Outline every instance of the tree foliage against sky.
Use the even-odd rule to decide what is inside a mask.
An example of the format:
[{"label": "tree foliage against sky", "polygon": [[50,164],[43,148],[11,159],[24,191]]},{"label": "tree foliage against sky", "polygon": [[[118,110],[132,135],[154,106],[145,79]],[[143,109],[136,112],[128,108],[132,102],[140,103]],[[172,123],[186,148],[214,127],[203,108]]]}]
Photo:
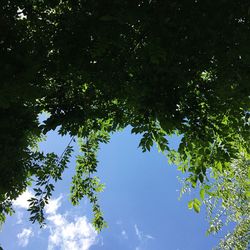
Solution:
[{"label": "tree foliage against sky", "polygon": [[[225,1],[192,0],[184,1],[121,1],[115,0],[101,1],[81,0],[69,1],[45,0],[37,1],[33,0],[13,1],[2,0],[0,8],[0,58],[1,76],[0,95],[1,132],[0,183],[1,217],[3,221],[6,214],[11,213],[11,201],[19,196],[34,179],[36,179],[38,198],[31,203],[32,220],[42,222],[43,216],[42,209],[53,191],[52,180],[57,180],[66,166],[71,152],[70,144],[62,157],[51,154],[45,155],[34,149],[41,137],[49,131],[59,128],[59,135],[69,134],[74,138],[79,138],[82,153],[77,160],[76,171],[71,189],[71,197],[73,204],[77,204],[82,197],[87,196],[93,205],[95,227],[100,230],[105,224],[98,204],[97,193],[102,189],[102,185],[94,174],[97,170],[97,152],[100,143],[107,143],[111,133],[130,125],[133,133],[142,134],[140,145],[143,151],[150,150],[154,143],[177,165],[181,171],[189,173],[187,180],[192,187],[210,185],[208,175],[212,174],[214,181],[232,171],[232,162],[237,161],[241,152],[249,150],[250,38],[250,9],[249,0]],[[178,151],[169,150],[166,136],[175,133],[183,135]],[[41,125],[38,121],[38,115],[43,112],[48,112],[51,116]],[[194,209],[198,211],[200,203],[195,201]]]},{"label": "tree foliage against sky", "polygon": [[216,233],[220,231],[224,224],[228,224],[231,222],[237,223],[233,232],[226,234],[225,238],[220,241],[219,249],[247,249],[250,241],[250,201],[249,203],[250,192],[249,188],[250,184],[250,180],[249,175],[250,175],[249,164],[249,155],[247,158],[246,152],[242,151],[240,157],[231,164],[231,171],[226,171],[219,175],[217,180],[211,187],[208,197],[205,199],[210,225],[207,233]]}]

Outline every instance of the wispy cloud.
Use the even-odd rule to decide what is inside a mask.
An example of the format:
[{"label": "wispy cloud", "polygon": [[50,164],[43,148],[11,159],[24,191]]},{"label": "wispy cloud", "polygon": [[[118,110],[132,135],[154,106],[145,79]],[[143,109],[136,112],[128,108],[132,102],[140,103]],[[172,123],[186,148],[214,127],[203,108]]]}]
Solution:
[{"label": "wispy cloud", "polygon": [[135,233],[139,241],[139,246],[138,246],[134,249],[138,250],[142,249],[146,249],[148,239],[149,240],[151,240],[156,239],[154,237],[148,234],[143,233],[143,231],[139,230],[138,226],[137,225],[137,224],[134,225]]},{"label": "wispy cloud", "polygon": [[145,239],[156,239],[154,237],[148,234],[144,234],[143,232],[139,230],[137,224],[134,225],[135,231],[135,232],[139,240],[141,241]]},{"label": "wispy cloud", "polygon": [[134,226],[136,235],[140,241],[141,239],[142,241],[142,232],[140,231],[139,230],[137,225],[135,224]]},{"label": "wispy cloud", "polygon": [[18,240],[18,244],[23,247],[27,246],[31,237],[35,235],[34,234],[31,229],[32,228],[23,228],[22,232],[18,234],[17,235]]},{"label": "wispy cloud", "polygon": [[117,220],[116,223],[118,225],[122,225],[123,224],[121,220]]},{"label": "wispy cloud", "polygon": [[128,236],[126,231],[124,230],[122,230],[121,234],[123,239],[128,239]]},{"label": "wispy cloud", "polygon": [[147,235],[144,236],[148,239],[156,239],[152,236],[147,234]]}]

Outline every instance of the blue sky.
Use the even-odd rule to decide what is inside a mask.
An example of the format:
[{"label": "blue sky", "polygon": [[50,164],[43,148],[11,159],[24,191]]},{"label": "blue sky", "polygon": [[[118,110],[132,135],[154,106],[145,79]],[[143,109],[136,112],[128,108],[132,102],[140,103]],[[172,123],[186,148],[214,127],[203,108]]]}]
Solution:
[{"label": "blue sky", "polygon": [[[128,128],[121,132],[113,134],[109,144],[102,145],[98,156],[99,165],[97,174],[106,186],[105,191],[99,195],[100,203],[109,227],[98,234],[96,233],[91,225],[91,208],[87,200],[83,200],[79,206],[73,207],[69,201],[69,193],[71,178],[74,172],[74,157],[65,173],[62,181],[58,182],[52,200],[46,209],[47,227],[41,230],[38,225],[30,223],[28,219],[29,215],[26,211],[27,204],[26,199],[32,195],[32,189],[27,190],[14,204],[17,214],[8,218],[2,229],[0,236],[0,243],[5,250],[31,249],[42,250],[46,249],[51,250],[63,249],[84,250],[124,250],[209,250],[219,242],[219,236],[206,236],[207,223],[205,219],[205,208],[198,214],[187,208],[187,202],[195,196],[187,196],[178,201],[181,185],[177,179],[181,174],[175,167],[169,165],[166,157],[159,153],[155,148],[150,152],[142,153],[138,147],[140,136],[130,135],[130,129]],[[42,143],[40,148],[48,152],[55,151],[59,154],[63,151],[70,138],[66,136],[62,138],[51,132],[47,138],[47,143]],[[175,148],[178,144],[179,138],[173,136],[169,142]]]}]

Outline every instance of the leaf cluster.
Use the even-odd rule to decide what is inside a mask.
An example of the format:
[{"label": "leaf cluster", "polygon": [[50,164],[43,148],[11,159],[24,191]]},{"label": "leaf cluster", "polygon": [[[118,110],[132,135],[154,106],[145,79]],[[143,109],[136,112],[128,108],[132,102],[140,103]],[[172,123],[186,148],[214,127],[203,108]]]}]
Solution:
[{"label": "leaf cluster", "polygon": [[[190,0],[186,1],[122,1],[110,0],[106,2],[85,0],[68,1],[50,0],[32,1],[34,0],[12,1],[3,0],[0,7],[0,66],[1,70],[0,103],[0,156],[0,210],[10,213],[5,207],[6,201],[16,199],[35,178],[37,198],[31,201],[34,214],[41,214],[31,220],[43,221],[42,209],[53,191],[50,181],[57,181],[65,168],[69,158],[58,159],[54,154],[37,156],[34,147],[43,136],[50,131],[58,128],[60,136],[67,134],[79,138],[82,154],[78,157],[71,190],[72,203],[78,204],[80,199],[87,196],[93,205],[94,223],[97,229],[101,229],[105,224],[97,200],[97,192],[102,189],[102,185],[93,175],[97,170],[97,152],[100,143],[107,143],[111,133],[131,125],[133,133],[142,135],[140,146],[144,152],[150,150],[154,143],[181,171],[189,174],[187,181],[194,187],[202,187],[200,195],[202,199],[210,191],[204,188],[209,179],[209,174],[216,181],[230,171],[231,162],[239,158],[240,152],[247,150],[249,138],[250,52],[249,44],[250,32],[249,4],[247,0],[229,1],[219,0],[215,2]],[[183,135],[178,150],[169,149],[166,135],[175,134]],[[39,124],[38,117],[41,112],[46,112],[50,115],[43,124]],[[189,205],[199,212],[200,205],[196,199]]]}]

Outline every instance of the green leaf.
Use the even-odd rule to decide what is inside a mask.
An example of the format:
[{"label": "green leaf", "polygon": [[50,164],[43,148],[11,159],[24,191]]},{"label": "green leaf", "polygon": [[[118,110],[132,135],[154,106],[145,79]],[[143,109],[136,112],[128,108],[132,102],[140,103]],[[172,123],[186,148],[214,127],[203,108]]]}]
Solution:
[{"label": "green leaf", "polygon": [[222,174],[222,163],[220,162],[218,162],[216,166],[217,166],[217,168]]},{"label": "green leaf", "polygon": [[194,203],[193,206],[194,211],[197,213],[201,212],[200,211],[200,205],[196,203]]},{"label": "green leaf", "polygon": [[194,204],[193,200],[191,201],[189,201],[188,204],[188,208],[191,209],[192,209]]},{"label": "green leaf", "polygon": [[194,203],[198,204],[200,206],[201,205],[201,201],[199,199],[195,198],[194,201]]},{"label": "green leaf", "polygon": [[200,183],[203,183],[204,179],[204,178],[203,174],[199,174],[198,178],[199,178]]},{"label": "green leaf", "polygon": [[205,189],[201,189],[200,192],[200,197],[203,201],[205,197]]}]

